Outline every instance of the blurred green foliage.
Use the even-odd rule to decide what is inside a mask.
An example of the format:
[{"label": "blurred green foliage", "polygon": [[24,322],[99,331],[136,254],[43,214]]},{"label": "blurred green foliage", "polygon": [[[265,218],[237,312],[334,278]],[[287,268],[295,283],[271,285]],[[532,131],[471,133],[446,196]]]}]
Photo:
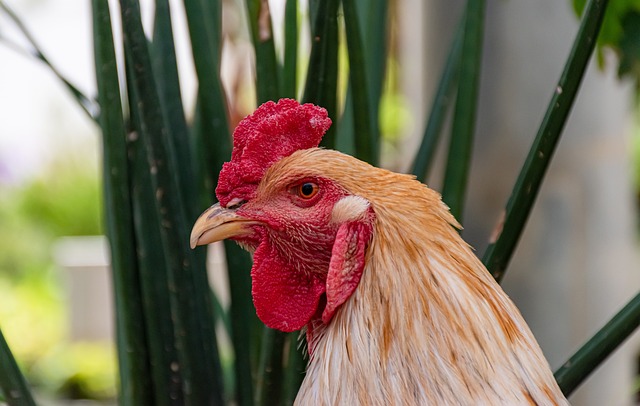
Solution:
[{"label": "blurred green foliage", "polygon": [[33,375],[51,391],[55,391],[58,396],[70,399],[95,399],[100,400],[113,399],[117,396],[115,381],[117,374],[115,349],[111,343],[95,342],[78,342],[71,345],[63,345],[58,347],[45,356],[34,368]]},{"label": "blurred green foliage", "polygon": [[0,245],[4,248],[0,254],[0,275],[21,275],[42,272],[49,262],[50,247],[55,238],[63,236],[98,235],[102,233],[101,216],[101,195],[97,171],[92,163],[78,161],[65,157],[65,161],[56,161],[42,172],[40,176],[19,186],[0,186]]},{"label": "blurred green foliage", "polygon": [[[619,58],[618,73],[619,77],[629,76],[635,79],[638,85],[640,76],[640,0],[610,0],[608,7],[598,40],[598,60],[601,67],[604,63],[604,48],[608,48],[614,51]],[[573,6],[576,13],[581,16],[587,0],[573,0]]]},{"label": "blurred green foliage", "polygon": [[51,275],[50,266],[48,270],[43,270],[42,274],[23,278],[19,280],[0,279],[0,294],[3,304],[0,308],[0,322],[6,338],[13,351],[21,362],[29,369],[41,358],[53,349],[63,339],[66,326],[64,315],[64,304],[61,293],[61,288]]},{"label": "blurred green foliage", "polygon": [[0,185],[0,295],[2,302],[0,309],[0,325],[8,342],[31,382],[46,392],[60,396],[102,399],[114,397],[116,379],[114,349],[107,343],[71,343],[66,340],[67,323],[63,276],[53,263],[52,248],[57,238],[64,236],[96,235],[102,233],[101,214],[101,191],[96,164],[85,158],[71,156],[57,159],[38,176],[16,185]]},{"label": "blurred green foliage", "polygon": [[55,162],[45,175],[31,183],[20,192],[18,203],[19,215],[31,222],[35,222],[40,229],[46,231],[51,237],[70,236],[95,235],[102,234],[101,205],[101,187],[99,183],[97,170],[92,169],[89,164],[61,162]]}]

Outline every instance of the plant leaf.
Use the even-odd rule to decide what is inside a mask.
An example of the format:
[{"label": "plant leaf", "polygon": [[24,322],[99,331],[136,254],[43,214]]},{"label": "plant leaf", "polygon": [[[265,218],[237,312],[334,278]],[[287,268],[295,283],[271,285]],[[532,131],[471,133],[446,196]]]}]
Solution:
[{"label": "plant leaf", "polygon": [[[156,0],[153,35],[153,40],[150,47],[150,53],[163,114],[166,119],[169,132],[173,140],[173,145],[179,162],[188,163],[192,161],[189,140],[189,131],[186,121],[182,102],[172,27],[170,6],[168,0]],[[182,199],[187,205],[189,217],[194,218],[200,214],[194,180],[194,166],[187,164],[178,165],[178,184],[181,189]]]},{"label": "plant leaf", "polygon": [[543,120],[539,128],[532,146],[518,177],[506,207],[504,216],[495,227],[497,238],[491,241],[483,257],[484,264],[497,281],[501,281],[523,230],[549,164],[566,122],[595,45],[605,12],[608,0],[590,0],[582,20],[571,51],[557,85],[555,88]]},{"label": "plant leaf", "polygon": [[459,70],[461,55],[462,40],[465,27],[465,20],[463,16],[459,24],[444,67],[433,102],[423,136],[421,144],[415,157],[411,172],[423,183],[425,183],[429,173],[445,119],[449,107],[454,96]]},{"label": "plant leaf", "polygon": [[378,163],[378,140],[375,135],[368,88],[369,83],[368,79],[369,73],[367,69],[362,39],[355,2],[355,0],[343,0],[343,6],[350,70],[350,81],[353,97],[353,116],[355,132],[355,143],[356,157],[374,165]]},{"label": "plant leaf", "polygon": [[136,258],[136,245],[132,212],[132,200],[129,187],[129,167],[127,158],[126,131],[124,122],[110,14],[107,0],[92,0],[94,39],[94,55],[100,111],[99,121],[102,132],[103,148],[103,176],[106,222],[111,251],[111,265],[115,298],[121,402],[125,405],[153,404],[152,384],[150,380],[143,307]]},{"label": "plant leaf", "polygon": [[554,376],[565,396],[569,396],[605,359],[637,329],[640,324],[640,294],[638,294],[602,328],[555,372]]},{"label": "plant leaf", "polygon": [[217,181],[217,177],[222,165],[231,156],[231,142],[226,101],[220,77],[221,29],[221,1],[183,0],[188,23],[194,63],[199,85],[193,130],[194,157],[200,165],[196,164],[196,173],[204,173],[205,177],[202,191],[200,212],[209,204]]},{"label": "plant leaf", "polygon": [[287,334],[276,330],[265,327],[263,331],[262,344],[262,351],[259,368],[258,369],[259,373],[256,385],[256,397],[259,401],[260,406],[277,405],[282,404],[283,386],[283,352],[285,341]]},{"label": "plant leaf", "polygon": [[272,100],[277,101],[279,97],[278,74],[278,67],[276,59],[272,25],[269,5],[268,1],[262,0],[246,0],[251,35],[255,53],[257,98],[259,105],[267,101]]},{"label": "plant leaf", "polygon": [[259,353],[261,333],[264,327],[257,317],[251,295],[251,280],[250,276],[251,260],[245,251],[232,241],[225,241],[224,245],[229,273],[229,287],[231,300],[230,313],[232,332],[232,338],[235,354],[236,401],[240,405],[254,406],[254,387],[253,370],[258,374],[258,361],[254,361]]},{"label": "plant leaf", "polygon": [[[172,319],[170,283],[168,264],[162,244],[159,218],[155,210],[149,210],[155,206],[155,194],[151,184],[149,169],[146,163],[146,154],[142,140],[138,138],[130,140],[129,147],[131,158],[131,181],[134,186],[132,191],[139,278],[143,305],[144,323],[146,327],[146,348],[150,371],[149,376],[153,390],[153,404],[161,406],[184,401],[181,371],[175,367],[180,361],[177,342],[174,332],[177,328]],[[136,133],[140,131],[140,126],[134,110],[131,121]],[[131,106],[138,102],[138,98],[134,91],[130,91]]]},{"label": "plant leaf", "polygon": [[361,30],[361,38],[366,39],[362,41],[365,53],[365,65],[368,69],[367,73],[369,102],[370,108],[372,138],[376,146],[379,142],[380,135],[379,124],[379,107],[384,80],[386,64],[387,50],[387,18],[388,0],[356,0],[355,6],[359,16],[359,23]]},{"label": "plant leaf", "polygon": [[461,222],[463,211],[471,159],[477,109],[484,25],[484,20],[485,0],[468,0],[464,18],[465,22],[464,35],[463,33],[458,89],[453,119],[452,130],[442,194],[443,201],[448,205],[452,214]]},{"label": "plant leaf", "polygon": [[297,95],[296,89],[297,85],[298,29],[297,19],[298,17],[298,0],[286,0],[285,6],[284,29],[284,60],[280,78],[281,90],[281,96],[289,98],[296,99]]},{"label": "plant leaf", "polygon": [[303,346],[299,345],[299,336],[301,340],[299,333],[291,333],[287,335],[285,345],[285,364],[286,366],[283,389],[283,404],[288,405],[293,404],[306,373],[306,369],[307,363],[305,359],[304,349]]},{"label": "plant leaf", "polygon": [[4,396],[7,403],[12,406],[34,406],[36,405],[30,392],[27,383],[18,366],[16,361],[11,352],[1,331],[0,332],[0,391]]},{"label": "plant leaf", "polygon": [[160,218],[162,245],[167,261],[172,292],[172,304],[177,328],[176,335],[179,347],[180,362],[177,366],[182,373],[185,402],[195,404],[223,404],[221,374],[213,323],[212,309],[206,270],[194,268],[195,258],[189,246],[189,228],[187,224],[187,212],[180,191],[176,174],[178,165],[177,156],[161,106],[140,15],[139,4],[134,0],[120,0],[126,59],[133,68],[131,85],[139,96],[139,102],[132,108],[137,110],[141,128],[141,137],[145,147],[151,180],[155,195],[155,208]]},{"label": "plant leaf", "polygon": [[[325,0],[317,4],[316,18],[313,24],[312,41],[312,47],[303,98],[303,103],[313,103],[327,109],[330,118],[337,123],[337,92],[338,70],[338,14],[339,0]],[[324,136],[320,146],[335,149],[335,125],[332,125]]]}]

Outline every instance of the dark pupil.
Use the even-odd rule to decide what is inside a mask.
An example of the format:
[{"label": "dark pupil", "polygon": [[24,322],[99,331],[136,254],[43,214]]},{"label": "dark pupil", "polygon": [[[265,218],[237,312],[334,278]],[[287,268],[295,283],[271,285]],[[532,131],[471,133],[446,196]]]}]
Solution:
[{"label": "dark pupil", "polygon": [[301,191],[302,195],[307,196],[312,194],[314,190],[313,184],[309,183],[306,183],[301,186]]}]

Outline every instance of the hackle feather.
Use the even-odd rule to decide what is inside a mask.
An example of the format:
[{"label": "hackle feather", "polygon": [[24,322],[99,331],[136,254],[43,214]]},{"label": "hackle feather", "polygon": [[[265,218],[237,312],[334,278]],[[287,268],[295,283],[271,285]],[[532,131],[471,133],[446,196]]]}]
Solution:
[{"label": "hackle feather", "polygon": [[274,164],[267,172],[258,188],[269,188],[273,182],[284,177],[321,176],[333,180],[350,193],[367,200],[375,212],[375,229],[367,250],[365,268],[359,285],[353,295],[339,309],[329,324],[316,329],[310,347],[312,351],[307,374],[296,400],[297,405],[529,405],[561,405],[568,404],[561,392],[537,343],[518,310],[458,233],[459,225],[442,202],[439,194],[409,176],[377,168],[339,152],[314,148],[296,152]]}]

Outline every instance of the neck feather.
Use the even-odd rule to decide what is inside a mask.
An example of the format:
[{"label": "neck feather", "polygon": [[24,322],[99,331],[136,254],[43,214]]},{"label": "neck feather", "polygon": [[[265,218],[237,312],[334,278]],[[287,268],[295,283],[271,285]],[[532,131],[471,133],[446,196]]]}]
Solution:
[{"label": "neck feather", "polygon": [[367,254],[366,266],[360,284],[352,296],[338,311],[329,325],[317,334],[307,375],[297,399],[298,404],[566,404],[540,349],[519,312],[453,227],[459,227],[437,193],[406,176],[381,170],[375,180],[381,187],[368,187],[360,193],[372,203],[376,214],[376,227]]}]

